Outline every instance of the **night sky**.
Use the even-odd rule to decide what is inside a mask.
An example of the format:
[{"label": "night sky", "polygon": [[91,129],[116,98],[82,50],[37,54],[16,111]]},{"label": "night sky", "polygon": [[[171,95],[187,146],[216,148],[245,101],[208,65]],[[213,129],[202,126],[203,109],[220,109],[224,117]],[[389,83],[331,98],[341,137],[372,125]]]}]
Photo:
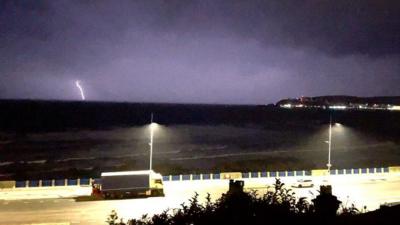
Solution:
[{"label": "night sky", "polygon": [[265,104],[289,97],[325,95],[348,95],[367,96],[400,95],[400,1],[369,0],[323,1],[233,1],[204,0],[198,1],[60,1],[8,1],[0,0],[0,99],[43,99],[80,100],[81,96],[74,82],[79,79],[88,100],[143,102],[250,104]]}]

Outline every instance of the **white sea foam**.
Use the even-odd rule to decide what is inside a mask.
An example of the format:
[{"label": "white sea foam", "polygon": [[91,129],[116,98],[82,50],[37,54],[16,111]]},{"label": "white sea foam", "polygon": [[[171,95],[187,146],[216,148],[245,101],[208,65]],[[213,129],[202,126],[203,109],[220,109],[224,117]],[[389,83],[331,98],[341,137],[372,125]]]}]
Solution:
[{"label": "white sea foam", "polygon": [[14,162],[8,161],[4,162],[0,162],[0,166],[5,166],[9,165],[14,164]]},{"label": "white sea foam", "polygon": [[30,164],[43,164],[47,162],[47,160],[34,160],[32,161],[28,161],[25,163]]}]

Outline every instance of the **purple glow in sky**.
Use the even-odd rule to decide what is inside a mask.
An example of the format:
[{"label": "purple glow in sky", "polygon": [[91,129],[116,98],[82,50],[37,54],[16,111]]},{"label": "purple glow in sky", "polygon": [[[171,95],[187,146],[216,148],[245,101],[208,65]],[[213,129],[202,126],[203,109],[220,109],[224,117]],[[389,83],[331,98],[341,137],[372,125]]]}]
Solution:
[{"label": "purple glow in sky", "polygon": [[85,80],[86,100],[150,102],[253,104],[265,104],[289,97],[324,95],[355,95],[359,96],[400,95],[400,1],[339,1],[244,1],[226,0],[177,1],[173,0],[155,1],[14,1],[0,0],[0,98],[81,100],[75,85],[75,80]]}]

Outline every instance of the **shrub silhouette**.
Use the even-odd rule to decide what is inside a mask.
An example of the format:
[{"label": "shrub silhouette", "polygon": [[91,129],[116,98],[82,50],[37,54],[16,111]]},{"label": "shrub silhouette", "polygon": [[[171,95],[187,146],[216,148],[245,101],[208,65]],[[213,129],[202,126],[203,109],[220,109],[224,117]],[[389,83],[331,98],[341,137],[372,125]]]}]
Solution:
[{"label": "shrub silhouette", "polygon": [[225,224],[240,225],[283,224],[319,224],[380,224],[386,224],[386,222],[392,221],[399,215],[400,207],[384,207],[378,210],[366,213],[361,213],[353,204],[349,207],[341,205],[341,215],[332,217],[322,217],[315,209],[314,205],[310,203],[304,198],[296,199],[292,190],[285,188],[284,184],[277,178],[273,190],[267,192],[261,196],[255,191],[248,193],[241,191],[229,191],[221,196],[218,200],[212,202],[209,193],[204,204],[199,204],[197,192],[190,200],[188,204],[183,203],[180,208],[171,213],[167,210],[159,214],[156,214],[151,217],[147,215],[143,215],[141,219],[134,219],[130,220],[125,223],[120,219],[115,211],[112,211],[107,220],[108,225],[218,225]]},{"label": "shrub silhouette", "polygon": [[209,193],[204,204],[200,204],[197,193],[190,199],[188,204],[183,203],[179,209],[172,213],[165,212],[152,216],[151,218],[146,215],[139,219],[130,220],[126,223],[108,223],[111,225],[185,225],[236,224],[277,224],[275,223],[284,224],[297,220],[297,224],[310,213],[312,208],[305,198],[296,199],[292,190],[285,188],[283,183],[278,179],[276,179],[273,191],[269,191],[260,197],[255,190],[249,193],[243,192],[228,192],[224,194],[216,201],[212,202]]}]

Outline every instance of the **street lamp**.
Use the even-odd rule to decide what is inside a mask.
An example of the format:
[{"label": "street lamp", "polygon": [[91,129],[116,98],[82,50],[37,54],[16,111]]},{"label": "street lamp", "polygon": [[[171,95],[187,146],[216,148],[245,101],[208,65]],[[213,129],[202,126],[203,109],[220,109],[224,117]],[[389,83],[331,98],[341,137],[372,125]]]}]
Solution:
[{"label": "street lamp", "polygon": [[332,116],[330,116],[329,131],[328,149],[328,161],[327,165],[328,175],[330,174],[330,169],[332,165],[331,162],[331,151],[332,135]]},{"label": "street lamp", "polygon": [[153,144],[154,130],[158,125],[157,123],[153,122],[153,112],[151,115],[150,132],[150,142],[149,144],[150,148],[150,152],[149,167],[150,172],[152,169],[152,162],[153,148]]},{"label": "street lamp", "polygon": [[[331,154],[332,138],[332,115],[330,115],[329,132],[329,140],[327,141],[328,145],[328,160],[327,167],[328,175],[330,174],[330,170],[332,166],[331,161]],[[336,123],[333,125],[337,126],[341,126],[341,124],[340,123]]]}]

